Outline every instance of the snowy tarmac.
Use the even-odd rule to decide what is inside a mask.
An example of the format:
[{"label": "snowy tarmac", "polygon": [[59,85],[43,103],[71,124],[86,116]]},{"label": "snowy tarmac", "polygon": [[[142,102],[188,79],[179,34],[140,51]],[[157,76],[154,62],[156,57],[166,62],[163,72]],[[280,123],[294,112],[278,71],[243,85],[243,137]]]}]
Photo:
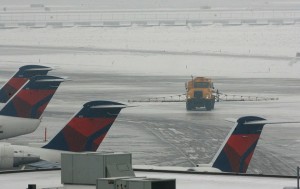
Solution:
[{"label": "snowy tarmac", "polygon": [[[64,125],[72,114],[76,112],[84,102],[91,100],[113,100],[127,103],[128,100],[152,97],[160,97],[185,93],[184,84],[192,76],[211,76],[216,86],[222,93],[280,98],[278,101],[252,102],[218,102],[214,111],[209,112],[202,110],[187,112],[184,103],[134,103],[134,107],[123,110],[99,149],[105,151],[127,151],[133,153],[133,164],[184,166],[193,166],[200,163],[209,163],[233,125],[223,120],[227,118],[236,118],[247,115],[261,116],[268,119],[292,120],[299,121],[300,113],[299,63],[290,64],[289,59],[293,57],[299,49],[298,25],[282,27],[274,26],[247,27],[243,26],[231,28],[216,26],[205,28],[195,28],[190,30],[185,27],[122,28],[102,29],[79,28],[57,29],[50,28],[42,29],[23,28],[1,31],[0,74],[1,85],[23,64],[40,64],[57,68],[50,74],[67,76],[72,80],[62,84],[46,110],[42,124],[35,133],[7,140],[12,143],[37,142],[42,140],[45,126],[48,131],[48,138],[52,138]],[[287,175],[295,175],[296,166],[300,164],[300,140],[299,136],[300,128],[297,123],[288,125],[266,126],[263,132],[249,167],[248,173]],[[239,56],[219,56],[187,53],[206,49],[202,44],[207,44],[208,52],[217,52],[221,49],[228,54],[242,54],[266,56],[274,58]],[[233,30],[239,38],[228,45],[228,40],[217,36],[221,30],[228,34]],[[220,40],[211,45],[209,40],[214,36]],[[148,34],[145,42],[141,34],[146,32]],[[175,51],[182,54],[164,54]],[[154,53],[156,45],[161,48]],[[262,36],[257,36],[260,31],[264,31]],[[277,46],[283,43],[282,50]],[[101,44],[102,35],[106,36]],[[141,51],[129,51],[136,48]],[[14,37],[11,33],[20,34]],[[167,35],[165,40],[161,34]],[[189,36],[183,36],[187,31]],[[194,44],[192,39],[198,39]],[[200,34],[208,37],[199,37]],[[235,38],[229,35],[230,40]],[[82,33],[82,38],[77,34]],[[243,44],[248,47],[243,49]]]}]

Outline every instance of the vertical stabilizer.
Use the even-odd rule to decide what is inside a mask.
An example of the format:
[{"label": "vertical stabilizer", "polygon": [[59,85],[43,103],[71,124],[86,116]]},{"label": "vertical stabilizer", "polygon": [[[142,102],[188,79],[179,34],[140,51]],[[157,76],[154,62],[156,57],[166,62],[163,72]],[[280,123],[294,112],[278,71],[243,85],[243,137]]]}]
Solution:
[{"label": "vertical stabilizer", "polygon": [[38,119],[40,118],[46,107],[52,98],[60,84],[65,79],[58,77],[44,75],[46,76],[35,76],[30,79],[5,105],[0,111],[0,115],[25,118]]},{"label": "vertical stabilizer", "polygon": [[265,119],[259,117],[251,116],[245,116],[247,117],[242,117],[237,120],[237,124],[231,131],[225,140],[223,144],[212,161],[212,166],[224,172],[230,172],[245,173],[249,165],[261,133],[265,124],[264,123],[248,124],[246,123],[251,122],[260,121]]},{"label": "vertical stabilizer", "polygon": [[80,111],[74,115],[65,127],[46,145],[42,148],[50,149],[66,151],[78,152],[89,151],[96,151],[99,146],[117,117],[122,108],[127,107],[123,104],[109,101],[93,101],[86,103]]}]

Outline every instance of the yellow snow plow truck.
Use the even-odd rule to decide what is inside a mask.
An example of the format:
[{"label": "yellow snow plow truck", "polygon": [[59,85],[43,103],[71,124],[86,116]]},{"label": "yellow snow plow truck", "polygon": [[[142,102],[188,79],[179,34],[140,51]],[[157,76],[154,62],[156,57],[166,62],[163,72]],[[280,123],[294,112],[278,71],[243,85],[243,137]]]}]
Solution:
[{"label": "yellow snow plow truck", "polygon": [[214,109],[215,100],[214,89],[213,83],[211,79],[203,77],[196,77],[189,81],[185,84],[186,90],[186,109],[188,110],[192,110],[198,107],[204,107],[209,111],[213,109]]}]

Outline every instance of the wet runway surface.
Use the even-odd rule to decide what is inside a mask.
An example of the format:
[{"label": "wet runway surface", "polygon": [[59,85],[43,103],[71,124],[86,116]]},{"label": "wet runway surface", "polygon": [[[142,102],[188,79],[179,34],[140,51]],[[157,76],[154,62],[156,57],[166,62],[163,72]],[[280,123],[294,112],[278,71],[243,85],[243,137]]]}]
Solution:
[{"label": "wet runway surface", "polygon": [[[278,97],[279,101],[251,102],[219,102],[213,111],[198,110],[189,112],[185,111],[185,102],[161,103],[157,102],[147,103],[128,103],[127,100],[167,96],[184,93],[184,82],[191,78],[180,76],[158,76],[152,75],[144,76],[103,73],[85,73],[75,66],[71,70],[60,69],[52,72],[56,75],[67,75],[73,80],[62,84],[46,110],[42,124],[35,133],[8,140],[13,143],[38,142],[43,139],[44,128],[47,127],[48,133],[48,138],[52,138],[64,125],[68,120],[81,106],[85,102],[89,100],[114,100],[136,106],[125,109],[124,108],[98,151],[125,151],[133,153],[133,164],[141,164],[183,166],[193,166],[200,163],[209,163],[227,135],[233,124],[225,121],[226,118],[236,118],[247,115],[261,116],[268,119],[297,120],[299,116],[300,99],[298,95],[300,91],[299,83],[300,79],[274,79],[230,78],[220,77],[214,78],[215,86],[220,92],[243,95],[253,95],[269,97]],[[298,124],[265,126],[247,173],[290,175],[295,175],[296,166],[300,164],[299,158],[300,140],[300,128]],[[1,84],[14,72],[1,70]],[[11,70],[19,65],[12,63]]]}]

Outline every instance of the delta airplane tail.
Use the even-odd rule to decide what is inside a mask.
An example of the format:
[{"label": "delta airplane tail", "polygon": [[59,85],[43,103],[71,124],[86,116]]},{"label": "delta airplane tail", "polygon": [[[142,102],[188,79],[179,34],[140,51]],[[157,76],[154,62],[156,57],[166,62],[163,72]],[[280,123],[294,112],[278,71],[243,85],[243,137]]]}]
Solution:
[{"label": "delta airplane tail", "polygon": [[5,105],[0,111],[0,115],[7,116],[27,118],[35,119],[39,119],[44,111],[44,110],[52,98],[55,93],[61,82],[65,81],[64,79],[59,77],[53,76],[49,76],[35,76],[30,79],[30,81],[25,84]]},{"label": "delta airplane tail", "polygon": [[62,78],[53,76],[35,76],[30,79],[4,106],[0,111],[0,139],[5,139],[33,132],[39,125],[41,116],[59,86],[61,82],[66,81]]},{"label": "delta airplane tail", "polygon": [[11,78],[8,82],[4,84],[2,88],[0,90],[0,103],[6,103],[30,78],[34,76],[41,75],[47,75],[48,72],[52,70],[52,68],[44,66],[36,65],[27,65],[19,68],[19,69]]},{"label": "delta airplane tail", "polygon": [[80,152],[89,151],[96,151],[120,112],[122,108],[127,107],[123,104],[109,101],[93,101],[86,103],[80,111],[74,115],[65,127],[47,144],[41,148],[48,149],[64,151]]},{"label": "delta airplane tail", "polygon": [[249,165],[263,128],[266,123],[263,122],[265,119],[259,117],[251,116],[245,116],[247,117],[242,117],[237,120],[237,124],[231,131],[225,140],[223,144],[212,161],[212,167],[216,168],[224,172],[246,173],[247,169]]}]

